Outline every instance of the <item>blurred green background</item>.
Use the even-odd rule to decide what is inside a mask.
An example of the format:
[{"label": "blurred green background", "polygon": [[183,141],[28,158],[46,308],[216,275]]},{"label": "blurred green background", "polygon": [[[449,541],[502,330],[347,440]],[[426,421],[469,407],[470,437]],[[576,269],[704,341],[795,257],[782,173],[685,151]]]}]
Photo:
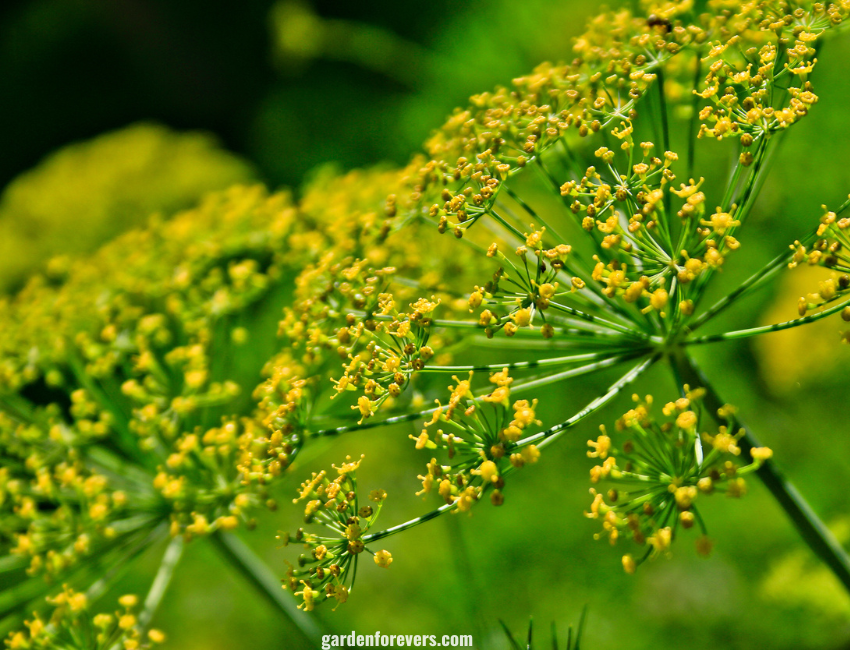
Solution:
[{"label": "blurred green background", "polygon": [[[317,165],[330,163],[345,169],[386,161],[402,164],[450,110],[468,97],[531,69],[539,61],[569,59],[571,42],[597,4],[585,1],[435,0],[428,3],[245,0],[239,3],[187,0],[7,0],[0,5],[0,152],[0,287],[11,292],[32,270],[57,253],[82,253],[124,228],[142,223],[153,212],[169,213],[193,204],[202,193],[247,179],[297,188]],[[850,598],[811,555],[765,490],[753,481],[744,500],[708,499],[704,507],[716,550],[709,561],[698,559],[688,539],[679,541],[672,560],[658,560],[632,576],[623,575],[617,552],[591,538],[598,525],[581,516],[589,504],[585,442],[600,422],[610,422],[629,406],[626,398],[545,453],[536,468],[517,473],[501,509],[481,505],[472,516],[445,517],[386,543],[395,560],[390,571],[363,570],[352,600],[333,613],[327,606],[313,616],[330,633],[472,634],[481,648],[506,648],[499,618],[520,635],[532,615],[542,642],[553,620],[563,638],[585,604],[589,607],[585,648],[850,648]],[[848,347],[839,345],[840,321],[826,318],[818,327],[697,351],[698,359],[806,496],[845,543],[850,542],[850,427],[847,406]],[[850,104],[850,38],[827,43],[815,79],[821,101],[785,141],[744,240],[747,254],[730,258],[721,284],[728,289],[808,230],[823,202],[835,206],[849,191],[847,108]],[[289,648],[288,624],[199,541],[190,550],[154,624],[169,633],[169,647],[185,649]],[[434,507],[413,496],[425,458],[413,452],[406,429],[350,434],[298,465],[279,493],[284,504],[310,470],[365,451],[360,477],[365,489],[381,487],[390,493],[381,523],[395,524]],[[817,285],[803,270],[761,292],[723,318],[725,329],[793,318],[797,298]],[[275,549],[274,533],[297,527],[298,513],[284,506],[244,537],[283,575],[290,551]],[[540,394],[542,420],[561,418],[597,395],[610,378],[601,377]],[[699,175],[722,181],[731,151],[713,144],[698,158]],[[162,549],[156,549],[130,570],[119,591],[144,592]],[[637,389],[667,400],[674,388],[660,368]],[[69,224],[88,218],[84,234],[69,242]]]}]

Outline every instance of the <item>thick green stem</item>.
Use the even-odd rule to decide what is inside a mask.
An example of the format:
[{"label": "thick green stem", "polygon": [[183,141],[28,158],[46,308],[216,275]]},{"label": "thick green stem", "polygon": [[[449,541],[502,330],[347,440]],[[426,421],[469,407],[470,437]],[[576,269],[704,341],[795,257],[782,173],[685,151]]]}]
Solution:
[{"label": "thick green stem", "polygon": [[[209,537],[223,558],[257,589],[264,598],[284,615],[292,632],[292,637],[284,641],[284,646],[300,645],[306,647],[318,647],[321,635],[318,627],[312,618],[298,610],[292,598],[283,591],[280,580],[253,550],[234,534],[218,531]],[[293,643],[296,639],[299,643]]]},{"label": "thick green stem", "polygon": [[[768,460],[762,464],[756,473],[789,517],[803,539],[814,553],[828,566],[850,593],[850,557],[790,481],[787,480],[772,461]],[[670,358],[682,379],[693,387],[701,387],[705,389],[705,405],[711,413],[716,413],[725,403],[715,391],[689,355],[681,352]],[[744,454],[748,456],[751,448],[763,446],[752,432],[741,420],[736,417],[736,422],[746,433],[738,443]]]}]

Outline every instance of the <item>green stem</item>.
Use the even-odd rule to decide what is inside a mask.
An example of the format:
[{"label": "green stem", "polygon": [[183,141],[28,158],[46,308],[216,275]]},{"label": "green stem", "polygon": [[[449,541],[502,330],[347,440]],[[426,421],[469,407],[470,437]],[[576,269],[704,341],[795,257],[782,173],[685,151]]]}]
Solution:
[{"label": "green stem", "polygon": [[98,601],[125,574],[131,563],[147,549],[167,534],[167,527],[166,523],[160,523],[147,534],[138,539],[122,553],[110,553],[108,556],[104,550],[99,551],[97,555],[101,562],[92,567],[92,574],[96,573],[100,575],[85,592],[89,602]]},{"label": "green stem", "polygon": [[770,325],[700,337],[684,341],[685,345],[701,344],[729,340],[746,338],[762,334],[785,330],[807,324],[829,316],[841,311],[850,304],[850,299],[841,302],[827,309],[804,317]]},{"label": "green stem", "polygon": [[[484,332],[485,328],[476,321],[464,321],[454,320],[432,319],[429,324],[433,327],[476,330],[480,332]],[[604,337],[622,340],[623,336],[618,334],[596,330],[585,330],[563,329],[558,332],[564,332],[587,338],[602,338]],[[527,337],[536,340],[540,340],[540,334],[539,330],[528,328],[520,328],[515,332],[514,337],[519,338]],[[395,317],[389,315],[373,314],[367,314],[371,320],[391,322]],[[362,312],[352,311],[354,315],[361,318],[367,318],[366,312]]]},{"label": "green stem", "polygon": [[[550,366],[567,365],[580,362],[604,360],[618,353],[625,353],[624,349],[613,349],[604,351],[577,355],[526,361],[499,363],[476,366],[476,365],[442,366],[426,366],[421,372],[429,372],[442,373],[475,371],[473,372],[499,371],[506,368],[514,370],[530,369]],[[633,346],[632,351],[638,352]]]},{"label": "green stem", "polygon": [[606,319],[586,313],[569,306],[552,301],[549,305],[553,310],[563,312],[580,319],[619,332],[635,339],[648,339],[646,335],[640,332]]},{"label": "green stem", "polygon": [[536,443],[539,449],[552,443],[565,432],[601,408],[618,395],[623,388],[631,383],[659,358],[654,356],[640,363],[611,385],[606,393],[593,400],[583,409],[565,421],[546,430],[523,439],[517,442],[518,447]]},{"label": "green stem", "polygon": [[[640,356],[643,352],[635,352],[607,358],[601,361],[570,369],[554,374],[516,383],[511,386],[511,392],[515,393],[594,372]],[[439,407],[433,407],[420,411],[387,418],[380,420],[368,420],[362,424],[344,425],[338,427],[321,430],[311,434],[310,437],[316,437],[333,436],[345,433],[404,423],[422,419],[436,412]],[[489,394],[490,390],[480,394]]]},{"label": "green stem", "polygon": [[662,136],[662,142],[665,152],[670,150],[670,143],[668,117],[668,112],[664,88],[664,76],[663,67],[659,67],[656,73],[657,77],[656,85],[658,90],[659,108],[661,120]]},{"label": "green stem", "polygon": [[[234,534],[217,531],[210,536],[211,541],[222,557],[250,583],[254,586],[267,601],[281,612],[289,623],[293,634],[285,645],[302,645],[306,647],[318,647],[321,635],[320,631],[313,619],[299,611],[293,600],[284,593],[280,581],[256,553]],[[293,643],[294,637],[298,638],[301,643]]]},{"label": "green stem", "polygon": [[451,504],[447,504],[426,514],[393,527],[363,537],[362,540],[365,544],[371,543],[409,529],[436,518],[443,514],[452,510],[456,507],[457,502]]},{"label": "green stem", "polygon": [[[506,193],[518,204],[523,208],[530,217],[538,222],[550,232],[552,236],[556,238],[559,243],[566,244],[567,242],[555,229],[534,210],[515,192],[510,187],[506,185],[505,188]],[[542,165],[542,160],[538,157],[537,161],[538,165]]]},{"label": "green stem", "polygon": [[693,82],[693,93],[691,104],[691,114],[688,127],[688,142],[687,169],[687,179],[693,178],[694,171],[699,118],[699,96],[696,92],[702,79],[701,53],[698,53],[696,57],[695,75]]},{"label": "green stem", "polygon": [[[800,535],[810,548],[833,572],[846,589],[850,592],[850,558],[835,538],[790,481],[789,482],[770,459],[763,463],[756,473],[789,517]],[[710,412],[716,413],[725,403],[716,392],[690,356],[681,351],[670,359],[676,366],[683,380],[693,387],[701,387],[705,389],[705,405]],[[736,422],[746,433],[738,442],[745,456],[749,456],[751,448],[763,446],[749,428],[736,417]]]}]

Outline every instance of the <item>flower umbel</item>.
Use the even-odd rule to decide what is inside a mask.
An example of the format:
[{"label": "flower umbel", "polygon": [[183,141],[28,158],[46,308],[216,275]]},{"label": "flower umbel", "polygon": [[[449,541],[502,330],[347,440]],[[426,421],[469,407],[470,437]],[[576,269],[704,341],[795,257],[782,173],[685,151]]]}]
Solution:
[{"label": "flower umbel", "polygon": [[605,535],[613,546],[622,536],[647,549],[637,561],[629,554],[623,560],[624,569],[629,573],[649,557],[667,553],[680,530],[687,530],[697,525],[703,535],[696,540],[697,551],[704,555],[711,549],[706,526],[696,504],[698,497],[719,493],[738,498],[746,492],[745,476],[757,470],[773,454],[769,448],[753,448],[745,459],[736,443],[744,434],[743,430],[735,431],[734,409],[727,405],[716,416],[727,423],[720,426],[714,434],[701,432],[708,419],[701,405],[704,390],[685,387],[682,397],[663,406],[660,420],[653,416],[653,399],[649,396],[642,400],[635,394],[636,405],[616,422],[616,432],[611,439],[603,426],[600,438],[587,444],[598,450],[604,446],[605,454],[587,453],[604,461],[590,469],[591,482],[609,487],[603,494],[592,487],[593,502],[587,517],[601,520]]},{"label": "flower umbel", "polygon": [[298,498],[293,502],[306,501],[304,516],[305,524],[321,524],[332,536],[313,534],[300,528],[293,534],[283,533],[278,536],[285,546],[291,543],[302,544],[307,551],[299,556],[297,568],[291,566],[283,586],[303,599],[299,607],[310,612],[318,603],[333,598],[340,604],[346,602],[353,587],[360,555],[365,552],[373,555],[375,564],[386,569],[393,560],[389,552],[385,550],[374,552],[366,546],[366,535],[378,518],[387,493],[382,490],[371,491],[368,502],[361,505],[357,492],[356,472],[362,459],[353,461],[348,457],[340,467],[334,467],[335,478],[331,479],[325,471],[312,474],[311,478],[302,483]]}]

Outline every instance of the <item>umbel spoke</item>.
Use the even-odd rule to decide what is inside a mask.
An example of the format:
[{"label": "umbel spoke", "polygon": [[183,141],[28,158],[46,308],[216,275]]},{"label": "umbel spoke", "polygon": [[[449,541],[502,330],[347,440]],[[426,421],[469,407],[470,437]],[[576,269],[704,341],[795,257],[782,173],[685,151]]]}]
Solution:
[{"label": "umbel spoke", "polygon": [[659,358],[654,356],[637,365],[610,386],[607,392],[592,401],[583,409],[567,420],[546,430],[528,437],[518,442],[519,445],[524,445],[537,443],[537,447],[541,448],[552,443],[565,432],[600,409],[613,399],[627,386],[635,380]]},{"label": "umbel spoke", "polygon": [[[512,385],[512,393],[518,393],[598,371],[646,354],[641,350],[636,351],[612,356],[610,354],[601,360],[557,373],[519,381]],[[333,436],[345,433],[394,425],[414,421],[428,417],[438,410],[438,406],[420,411],[383,419],[367,420],[360,424],[342,425],[338,427],[323,429],[312,433],[311,437]],[[500,370],[510,364],[497,364],[495,369]]]},{"label": "umbel spoke", "polygon": [[710,335],[685,340],[685,345],[695,345],[715,342],[748,338],[754,336],[793,328],[819,320],[840,312],[850,304],[850,299],[846,299],[824,310],[800,318],[765,326]]}]

